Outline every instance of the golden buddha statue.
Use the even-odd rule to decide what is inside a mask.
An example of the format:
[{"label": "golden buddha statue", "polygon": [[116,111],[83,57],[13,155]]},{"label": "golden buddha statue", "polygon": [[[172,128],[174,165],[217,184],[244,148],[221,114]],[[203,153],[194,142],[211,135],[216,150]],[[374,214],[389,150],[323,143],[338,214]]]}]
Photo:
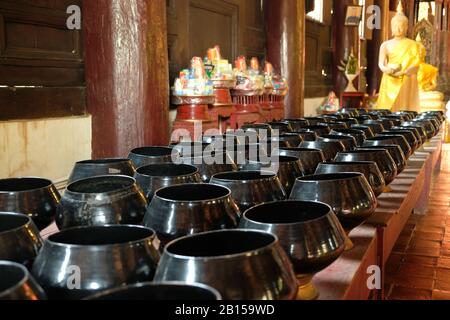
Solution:
[{"label": "golden buddha statue", "polygon": [[377,108],[382,109],[389,109],[394,112],[402,110],[419,111],[420,107],[419,100],[419,89],[417,75],[420,63],[419,48],[416,41],[407,38],[408,24],[408,19],[404,14],[401,0],[397,8],[397,12],[392,20],[391,25],[394,38],[382,44],[380,50],[379,66],[383,74],[377,104]]},{"label": "golden buddha statue", "polygon": [[439,69],[431,65],[426,63],[426,58],[427,52],[425,47],[422,42],[420,35],[419,33],[416,39],[419,49],[419,54],[420,64],[418,74],[419,89],[422,91],[434,91],[437,87],[437,78],[439,73]]}]

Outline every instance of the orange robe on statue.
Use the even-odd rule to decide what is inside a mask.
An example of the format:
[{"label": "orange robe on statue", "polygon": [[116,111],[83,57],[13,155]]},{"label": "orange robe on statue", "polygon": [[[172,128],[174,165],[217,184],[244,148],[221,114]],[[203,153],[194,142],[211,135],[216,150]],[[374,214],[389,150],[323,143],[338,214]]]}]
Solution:
[{"label": "orange robe on statue", "polygon": [[[417,75],[409,76],[405,75],[397,77],[393,75],[383,74],[377,105],[377,109],[389,109],[394,112],[403,110],[416,111],[420,111],[419,94],[419,86],[418,84]],[[403,72],[412,67],[418,67],[420,64],[419,48],[416,42],[408,38],[404,38],[398,42],[393,50],[388,55],[388,65],[400,65]]]}]

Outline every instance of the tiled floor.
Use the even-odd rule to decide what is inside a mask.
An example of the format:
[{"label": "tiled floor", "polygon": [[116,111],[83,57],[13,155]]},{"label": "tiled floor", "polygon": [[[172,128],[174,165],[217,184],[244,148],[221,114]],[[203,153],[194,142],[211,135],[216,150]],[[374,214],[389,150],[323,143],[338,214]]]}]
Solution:
[{"label": "tiled floor", "polygon": [[439,176],[434,179],[431,193],[429,209],[426,216],[413,215],[399,238],[386,266],[385,286],[387,299],[394,300],[414,300],[421,299],[450,300],[450,144],[444,145],[442,164],[442,170]]}]

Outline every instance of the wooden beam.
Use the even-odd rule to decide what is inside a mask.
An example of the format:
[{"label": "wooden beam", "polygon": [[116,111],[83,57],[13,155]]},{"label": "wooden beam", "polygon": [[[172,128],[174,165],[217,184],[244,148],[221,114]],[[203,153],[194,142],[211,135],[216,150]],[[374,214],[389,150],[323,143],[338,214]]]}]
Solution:
[{"label": "wooden beam", "polygon": [[286,98],[286,111],[285,113],[287,117],[299,117],[303,116],[304,110],[304,89],[305,67],[305,19],[306,15],[305,0],[266,0],[265,4],[267,35],[267,59],[273,64],[275,69],[288,79],[289,92]]},{"label": "wooden beam", "polygon": [[0,88],[0,121],[11,120],[21,120],[73,116],[85,115],[85,87],[55,87],[53,88]]},{"label": "wooden beam", "polygon": [[84,0],[84,31],[85,29],[87,103],[88,111],[92,114],[93,126],[93,158],[126,156],[132,148],[148,145],[167,145],[169,141],[169,122],[168,118],[169,88],[166,13],[166,0],[132,0],[128,1],[114,0],[109,1],[97,0]]}]

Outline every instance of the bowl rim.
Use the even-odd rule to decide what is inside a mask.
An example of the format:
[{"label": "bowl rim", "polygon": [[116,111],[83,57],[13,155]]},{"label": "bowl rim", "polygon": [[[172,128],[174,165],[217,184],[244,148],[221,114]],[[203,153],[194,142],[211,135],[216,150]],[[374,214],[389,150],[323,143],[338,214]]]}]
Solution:
[{"label": "bowl rim", "polygon": [[0,298],[7,295],[21,287],[30,279],[30,273],[25,266],[15,262],[3,260],[0,260],[0,266],[4,266],[11,267],[19,269],[23,272],[23,276],[22,279],[11,287],[5,290],[0,292]]},{"label": "bowl rim", "polygon": [[[239,171],[235,171],[223,172],[215,174],[211,177],[211,181],[213,181],[213,179],[229,183],[237,183],[246,184],[251,183],[257,181],[271,181],[279,177],[274,172],[262,170],[241,170]],[[264,176],[266,175],[261,175],[261,178],[255,179],[238,180],[226,179],[221,179],[216,177],[218,176],[228,174],[250,173],[256,173],[260,174],[264,172],[268,175]],[[210,183],[213,184],[215,183]]]},{"label": "bowl rim", "polygon": [[[245,219],[257,225],[266,226],[270,225],[281,226],[293,226],[306,225],[310,223],[318,221],[323,219],[331,214],[335,214],[331,206],[323,202],[319,201],[306,201],[291,199],[286,200],[273,201],[260,204],[248,209],[242,214],[241,221]],[[254,209],[262,207],[279,203],[290,203],[305,203],[321,205],[325,208],[326,206],[329,210],[327,213],[320,217],[306,221],[302,222],[284,223],[264,223],[251,219],[247,217],[247,213]]]},{"label": "bowl rim", "polygon": [[[163,256],[160,258],[162,259],[164,255],[180,260],[210,261],[226,259],[233,259],[248,256],[246,257],[258,255],[277,244],[281,244],[278,236],[272,233],[267,232],[258,230],[237,228],[236,229],[218,230],[199,233],[192,235],[185,236],[174,240],[168,243],[165,247],[163,251]],[[211,234],[224,233],[244,233],[242,232],[272,236],[272,241],[268,244],[255,250],[250,250],[234,254],[223,255],[217,256],[199,257],[176,254],[169,252],[168,248],[174,244],[187,239]]]},{"label": "bowl rim", "polygon": [[382,147],[376,146],[375,147],[377,148],[372,148],[372,146],[368,147],[370,148],[362,147],[361,147],[351,151],[347,151],[339,152],[338,155],[348,155],[355,154],[374,153],[372,154],[381,153],[379,154],[384,153],[386,152],[389,153],[389,150],[381,148]]},{"label": "bowl rim", "polygon": [[316,153],[323,153],[323,151],[319,149],[315,148],[304,148],[298,147],[290,148],[284,147],[280,148],[279,147],[279,151],[294,152],[299,152]]},{"label": "bowl rim", "polygon": [[[365,134],[365,131],[357,129],[352,128],[348,128],[346,129],[333,129],[331,133],[329,134],[336,135],[349,135],[353,134],[357,135],[361,135]],[[334,134],[332,133],[335,132]]]},{"label": "bowl rim", "polygon": [[308,120],[304,118],[286,118],[282,120],[285,122],[289,122],[287,123],[292,122],[294,123],[299,122],[308,122]]},{"label": "bowl rim", "polygon": [[[166,179],[181,178],[185,178],[193,176],[200,173],[199,172],[198,168],[193,165],[182,163],[178,164],[172,163],[161,163],[159,164],[151,164],[140,167],[136,169],[135,178],[139,176],[142,177],[161,179],[161,178]],[[174,175],[170,176],[164,175],[150,175],[139,172],[139,170],[143,170],[144,168],[153,167],[165,167],[163,166],[170,167],[182,166],[183,167],[192,169],[192,171],[194,172],[180,175]]]},{"label": "bowl rim", "polygon": [[[180,155],[178,150],[174,150],[174,149],[168,146],[142,146],[144,147],[139,147],[135,148],[130,151],[129,156],[136,156],[146,158],[160,158],[169,156],[173,156],[172,155],[174,151],[178,157]],[[146,155],[138,153],[139,150],[143,150],[146,149],[163,149],[169,151],[170,149],[170,154],[165,155],[153,156]]]},{"label": "bowl rim", "polygon": [[159,287],[163,286],[168,287],[188,287],[200,289],[207,291],[217,298],[215,299],[219,301],[223,299],[221,295],[218,290],[208,285],[201,283],[193,282],[195,283],[190,283],[179,281],[172,281],[150,282],[142,282],[133,284],[125,285],[105,290],[89,296],[82,300],[90,300],[113,294],[131,289],[135,289],[151,287]]},{"label": "bowl rim", "polygon": [[342,161],[338,161],[323,163],[319,163],[318,167],[325,166],[335,166],[354,165],[365,165],[370,166],[377,165],[377,167],[378,167],[377,163],[374,161],[365,160],[358,161],[360,160],[357,160],[349,162]]},{"label": "bowl rim", "polygon": [[[118,192],[122,192],[133,187],[137,185],[137,180],[133,177],[128,176],[124,175],[100,175],[98,176],[94,176],[74,181],[71,183],[67,185],[65,192],[66,193],[73,195],[84,196],[84,195],[88,196],[99,195],[108,195],[113,194]],[[82,183],[87,181],[90,180],[103,179],[107,179],[116,178],[114,177],[119,178],[117,177],[123,178],[129,181],[131,184],[122,188],[106,192],[99,192],[93,193],[79,192],[71,190],[69,189],[75,184]]]},{"label": "bowl rim", "polygon": [[76,165],[89,166],[105,166],[113,164],[126,163],[131,164],[132,160],[125,158],[102,158],[100,159],[89,159],[78,161],[75,163],[75,167]]},{"label": "bowl rim", "polygon": [[[131,224],[124,225],[120,225],[106,224],[108,225],[96,226],[82,226],[74,227],[62,230],[56,233],[51,235],[44,241],[44,245],[47,244],[53,247],[66,248],[95,248],[104,249],[114,247],[127,245],[129,246],[133,246],[148,240],[152,240],[151,243],[157,236],[156,231],[148,227],[137,225],[129,225]],[[101,245],[90,245],[72,244],[68,244],[60,242],[53,241],[51,238],[62,233],[76,230],[95,229],[107,229],[112,227],[115,228],[121,228],[147,230],[151,232],[151,235],[147,237],[138,240],[122,242],[123,243],[116,243]]]},{"label": "bowl rim", "polygon": [[0,189],[0,195],[3,194],[20,194],[34,192],[45,189],[52,188],[54,185],[53,181],[49,179],[44,178],[35,176],[28,176],[24,177],[16,177],[10,178],[0,179],[0,181],[16,181],[23,180],[21,181],[31,180],[35,180],[40,181],[46,184],[45,186],[39,188],[35,188],[26,190],[16,191],[1,191]]},{"label": "bowl rim", "polygon": [[318,138],[320,139],[318,140],[327,142],[328,140],[331,141],[340,141],[342,140],[355,142],[356,140],[356,138],[348,134],[349,135],[344,135],[326,134],[328,135],[323,135]]},{"label": "bowl rim", "polygon": [[[330,173],[318,174],[307,175],[305,176],[296,178],[296,182],[307,183],[319,183],[324,182],[343,181],[350,181],[356,178],[361,178],[362,176],[365,180],[365,178],[364,174],[359,172],[354,172],[349,171],[349,172]],[[313,177],[326,177],[328,176],[343,176],[343,178],[336,179],[318,180],[308,180],[306,179],[311,179]]]},{"label": "bowl rim", "polygon": [[398,150],[403,153],[401,146],[397,144],[381,144],[383,145],[379,145],[373,146],[375,145],[370,146],[366,146],[359,148],[357,148],[357,150],[366,149],[371,149],[375,150],[379,149],[383,149],[389,152],[390,149],[394,149],[394,148]]},{"label": "bowl rim", "polygon": [[[278,163],[281,164],[292,164],[300,162],[301,165],[301,159],[298,157],[290,155],[276,155],[277,158],[278,156]],[[263,165],[267,165],[272,163],[272,161],[269,161],[269,163],[267,163],[260,161],[248,160],[248,164],[251,165],[259,165],[259,164]],[[267,172],[271,172],[268,170],[264,171]]]},{"label": "bowl rim", "polygon": [[14,212],[7,212],[0,211],[0,216],[13,216],[27,218],[27,222],[24,224],[18,227],[3,231],[0,231],[0,235],[3,235],[9,233],[18,231],[29,225],[33,222],[31,218],[27,215],[22,213]]},{"label": "bowl rim", "polygon": [[[154,200],[149,204],[149,208],[156,198],[163,201],[176,204],[182,204],[187,203],[198,204],[206,202],[221,201],[230,198],[232,193],[229,188],[218,184],[210,183],[184,183],[186,184],[176,185],[170,186],[157,189],[154,193]],[[227,191],[227,194],[223,196],[208,199],[198,200],[187,200],[179,201],[181,200],[168,199],[164,197],[159,196],[159,192],[166,189],[171,189],[183,187],[198,187],[199,185],[203,187],[206,186],[220,187],[222,189]]]}]

